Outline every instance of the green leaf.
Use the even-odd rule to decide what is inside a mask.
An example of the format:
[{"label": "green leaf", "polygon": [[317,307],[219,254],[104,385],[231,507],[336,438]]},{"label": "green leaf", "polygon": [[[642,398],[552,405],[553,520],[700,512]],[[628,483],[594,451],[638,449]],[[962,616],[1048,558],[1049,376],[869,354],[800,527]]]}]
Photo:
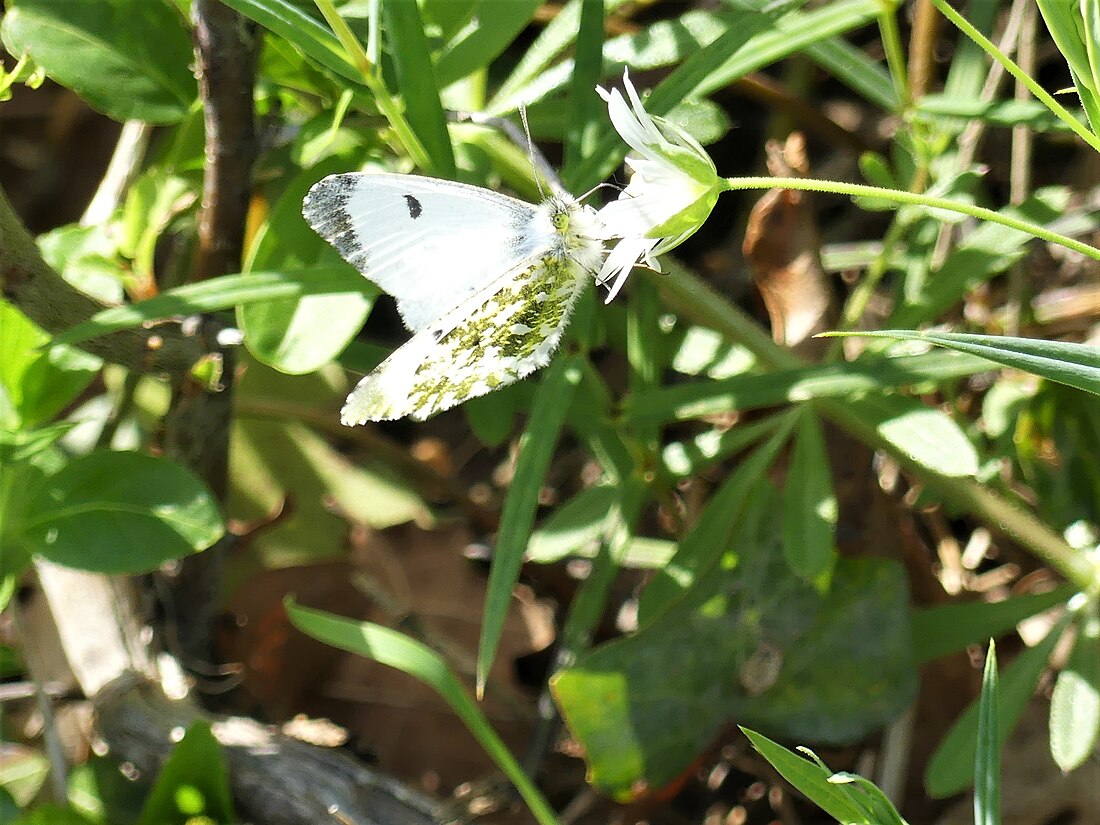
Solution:
[{"label": "green leaf", "polygon": [[221,0],[228,6],[280,36],[315,63],[337,74],[345,81],[349,81],[357,87],[361,87],[363,82],[360,72],[348,59],[338,40],[331,30],[314,17],[307,14],[288,0]]},{"label": "green leaf", "polygon": [[1077,769],[1093,754],[1100,736],[1100,619],[1095,598],[1078,621],[1078,632],[1073,651],[1064,669],[1059,673],[1051,699],[1050,724],[1050,750],[1056,763],[1065,773]]},{"label": "green leaf", "polygon": [[978,470],[978,457],[974,446],[958,424],[942,411],[928,407],[915,399],[902,396],[867,396],[852,404],[863,418],[863,422],[872,426],[880,440],[927,469],[948,477],[964,477],[977,475]]},{"label": "green leaf", "polygon": [[465,25],[437,56],[435,64],[436,79],[442,89],[478,70],[484,69],[511,44],[526,27],[541,4],[541,0],[480,0],[472,11],[476,17]]},{"label": "green leaf", "polygon": [[506,615],[535,519],[539,495],[559,434],[582,374],[579,357],[560,356],[552,362],[536,392],[527,427],[520,440],[515,473],[503,508],[487,590],[478,654],[477,675],[479,690],[483,688],[498,647]]},{"label": "green leaf", "polygon": [[154,569],[164,562],[206,549],[222,537],[224,529],[214,496],[188,470],[168,460],[138,453],[101,451],[77,458],[41,481],[30,494],[16,529],[18,537],[31,551],[57,564],[102,573],[143,573]]},{"label": "green leaf", "polygon": [[1044,593],[1022,595],[993,603],[979,602],[964,604],[953,603],[916,610],[913,615],[914,656],[919,663],[924,663],[1006,633],[1028,617],[1066,603],[1076,592],[1072,586],[1067,585]]},{"label": "green leaf", "polygon": [[768,469],[789,437],[796,421],[796,415],[788,413],[772,421],[770,438],[746,457],[712,496],[690,530],[680,541],[675,556],[648,584],[639,602],[638,619],[640,624],[644,624],[674,603],[693,585],[718,568],[737,564],[737,536],[744,536],[752,530],[752,515],[770,505],[771,486],[763,482]]},{"label": "green leaf", "polygon": [[[978,722],[978,703],[972,702],[942,740],[925,771],[925,786],[928,793],[935,798],[942,798],[965,790],[972,783],[976,754],[976,737]],[[998,747],[1003,747],[1006,739],[1019,720],[1034,692],[1037,683],[1057,642],[1062,635],[1069,621],[1068,615],[1037,645],[1021,653],[1001,674],[997,712],[999,720]]]},{"label": "green leaf", "polygon": [[974,817],[975,825],[1000,825],[1000,752],[1001,742],[998,713],[999,693],[995,644],[991,639],[986,658],[981,693],[979,699],[976,742]]},{"label": "green leaf", "polygon": [[50,337],[13,306],[0,299],[0,384],[0,427],[10,430],[35,427],[49,421],[70,403],[95,377],[103,363],[96,357],[68,346],[49,346]]},{"label": "green leaf", "polygon": [[173,749],[160,771],[143,809],[138,825],[192,825],[198,820],[221,823],[232,823],[238,821],[232,805],[225,757],[207,721],[196,721],[190,725],[183,737]]},{"label": "green leaf", "polygon": [[881,64],[873,60],[861,49],[838,37],[809,45],[805,51],[805,56],[874,104],[887,111],[897,111],[899,106],[897,94],[889,74]]},{"label": "green leaf", "polygon": [[956,118],[961,123],[978,120],[990,125],[1004,127],[1025,126],[1032,130],[1040,132],[1070,132],[1069,128],[1045,106],[1034,100],[984,100],[974,97],[960,97],[944,94],[928,94],[916,101],[915,113],[920,119],[935,120],[942,118]]},{"label": "green leaf", "polygon": [[922,341],[978,357],[1089,392],[1100,395],[1100,349],[1093,345],[1015,337],[942,332],[918,332],[906,330],[884,330],[868,333],[853,333],[860,336]]},{"label": "green leaf", "polygon": [[428,42],[416,3],[411,3],[406,0],[382,0],[384,28],[390,54],[396,70],[398,90],[403,100],[406,118],[432,160],[432,168],[426,171],[440,177],[452,178],[456,175],[453,151],[432,62]]},{"label": "green leaf", "polygon": [[4,757],[0,762],[0,788],[6,791],[19,807],[24,807],[30,803],[44,783],[49,773],[49,762],[40,752],[24,745],[4,742],[0,746],[0,751]]},{"label": "green leaf", "polygon": [[921,355],[894,357],[867,356],[848,363],[807,366],[759,375],[740,375],[719,380],[685,383],[637,394],[628,400],[624,414],[634,423],[662,422],[691,419],[788,403],[828,398],[849,398],[869,393],[890,391],[902,387],[926,383],[937,383],[990,370],[988,360],[968,356],[926,353]]},{"label": "green leaf", "polygon": [[[54,344],[74,344],[118,330],[132,328],[157,321],[229,309],[246,304],[313,295],[341,294],[349,289],[349,269],[343,265],[334,265],[289,272],[253,272],[246,275],[227,275],[169,290],[145,301],[100,311],[91,318],[72,327],[53,339]],[[359,278],[360,290],[370,295],[374,288]]]},{"label": "green leaf", "polygon": [[794,787],[839,822],[863,825],[872,825],[861,806],[854,802],[846,785],[829,782],[830,771],[811,761],[790,751],[757,732],[741,727],[742,732],[747,736],[756,750]]},{"label": "green leaf", "polygon": [[[303,198],[311,185],[325,175],[347,169],[346,162],[338,156],[301,173],[291,180],[273,208],[267,221],[257,234],[245,262],[245,270],[300,271],[315,269],[330,269],[335,278],[332,291],[321,294],[304,294],[295,298],[254,302],[238,306],[237,318],[249,351],[260,361],[289,374],[307,374],[336,358],[359,331],[380,291],[340,258],[333,248],[307,225],[301,214]],[[345,285],[343,291],[335,284],[341,280]]]},{"label": "green leaf", "polygon": [[390,629],[372,623],[351,621],[320,611],[300,606],[288,599],[286,606],[292,624],[303,632],[323,642],[405,672],[437,691],[471,732],[480,745],[516,787],[541,825],[553,825],[556,821],[552,810],[505,745],[496,734],[483,714],[440,655],[422,643]]},{"label": "green leaf", "polygon": [[347,391],[343,370],[333,364],[311,375],[288,376],[245,358],[243,375],[235,388],[237,419],[231,436],[228,517],[248,523],[263,521],[282,508],[289,497],[294,508],[254,537],[250,548],[268,569],[310,564],[345,552],[349,519],[378,530],[413,521],[426,526],[432,521],[428,507],[407,480],[389,466],[377,449],[354,461],[326,432],[338,424],[338,411]]},{"label": "green leaf", "polygon": [[732,717],[789,738],[835,743],[855,741],[892,718],[913,698],[917,678],[910,659],[904,573],[897,564],[880,559],[840,560],[827,596],[783,573],[784,564],[776,546],[741,547],[741,561],[735,571],[715,571],[700,581],[698,589],[630,637],[596,647],[554,677],[550,686],[570,730],[587,754],[590,780],[598,789],[621,801],[631,799],[640,787],[659,788],[681,773]]},{"label": "green leaf", "polygon": [[594,88],[600,79],[603,61],[604,23],[605,10],[603,0],[581,0],[581,14],[575,49],[574,65],[571,82],[570,111],[566,127],[562,178],[568,178],[574,169],[590,152],[606,115],[605,109],[599,97],[594,94]]},{"label": "green leaf", "polygon": [[745,449],[772,432],[777,426],[777,417],[771,416],[754,422],[729,428],[721,427],[705,431],[685,441],[668,443],[661,451],[661,463],[664,474],[676,479],[688,478]]},{"label": "green leaf", "polygon": [[124,298],[123,282],[126,274],[119,256],[118,228],[112,223],[105,222],[94,226],[85,227],[74,224],[62,226],[41,235],[36,239],[44,260],[67,281],[86,293],[106,304],[119,304]]},{"label": "green leaf", "polygon": [[[620,489],[607,483],[583,490],[555,510],[531,536],[525,560],[534,563],[553,563],[571,556],[591,558],[596,555],[599,543],[606,535],[608,513],[619,504]],[[673,556],[675,549],[674,542],[635,536],[630,536],[617,561],[621,568],[662,568]]]},{"label": "green leaf", "polygon": [[1100,124],[1091,118],[1091,113],[1100,109],[1100,58],[1097,53],[1098,17],[1094,2],[1068,2],[1064,0],[1037,0],[1037,4],[1048,29],[1060,52],[1068,64],[1079,96],[1086,110],[1090,112],[1093,131],[1100,128]]},{"label": "green leaf", "polygon": [[[1027,244],[1034,240],[1034,236],[1026,232],[990,222],[983,222],[967,234],[939,268],[929,276],[927,283],[915,294],[907,294],[891,315],[888,325],[898,328],[913,328],[930,321],[957,304],[968,292],[1006,269],[1025,255]],[[1019,205],[1004,207],[998,213],[1042,226],[1061,216],[1068,202],[1069,191],[1061,187],[1051,187],[1037,192]]]},{"label": "green leaf", "polygon": [[785,558],[792,571],[806,581],[822,581],[835,563],[834,536],[838,514],[838,503],[833,489],[828,457],[820,422],[811,409],[804,409],[798,421],[784,491],[783,504],[783,542]]},{"label": "green leaf", "polygon": [[103,0],[75,3],[70,0],[14,0],[8,3],[0,30],[7,52],[18,57],[25,52],[55,81],[79,94],[91,107],[119,121],[134,119],[155,123],[173,123],[183,119],[198,91],[190,67],[194,59],[191,41],[178,9],[161,0]]}]

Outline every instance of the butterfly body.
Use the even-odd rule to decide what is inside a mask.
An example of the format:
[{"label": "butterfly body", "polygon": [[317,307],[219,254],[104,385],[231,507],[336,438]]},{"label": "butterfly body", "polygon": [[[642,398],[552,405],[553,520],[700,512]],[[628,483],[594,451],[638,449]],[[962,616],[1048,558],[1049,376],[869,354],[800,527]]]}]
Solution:
[{"label": "butterfly body", "polygon": [[302,211],[309,224],[367,277],[396,299],[399,312],[414,336],[357,385],[340,415],[346,425],[406,417],[420,420],[526,376],[547,363],[559,343],[575,301],[603,259],[601,228],[591,209],[560,193],[537,206],[478,187],[409,175],[352,173],[328,177],[311,188]]}]

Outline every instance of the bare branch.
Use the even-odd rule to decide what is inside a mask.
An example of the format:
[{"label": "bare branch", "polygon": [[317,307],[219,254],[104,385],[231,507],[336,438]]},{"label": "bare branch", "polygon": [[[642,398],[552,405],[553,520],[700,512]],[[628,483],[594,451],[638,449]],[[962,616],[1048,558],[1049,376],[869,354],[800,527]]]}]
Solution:
[{"label": "bare branch", "polygon": [[[59,333],[85,320],[106,307],[67,282],[43,260],[32,237],[14,212],[4,192],[0,189],[0,295],[49,333]],[[84,342],[81,348],[108,361],[138,373],[185,374],[204,353],[202,342],[196,337],[185,333],[178,322],[170,321],[148,328],[123,330]]]}]

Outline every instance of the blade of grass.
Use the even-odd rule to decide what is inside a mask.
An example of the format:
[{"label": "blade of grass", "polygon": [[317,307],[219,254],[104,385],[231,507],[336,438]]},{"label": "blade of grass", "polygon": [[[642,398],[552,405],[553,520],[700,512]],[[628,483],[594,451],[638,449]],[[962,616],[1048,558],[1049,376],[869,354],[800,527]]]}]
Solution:
[{"label": "blade of grass", "polygon": [[405,116],[431,160],[429,171],[440,177],[454,178],[455,174],[455,162],[445,114],[441,102],[428,42],[417,5],[406,0],[383,0],[382,13],[385,35],[396,72],[398,87],[404,106]]},{"label": "blade of grass", "polygon": [[362,73],[349,59],[336,36],[317,20],[286,0],[224,0],[225,4],[284,39],[311,59],[345,79],[357,84],[362,84]]},{"label": "blade of grass", "polygon": [[1023,595],[993,603],[954,603],[915,610],[912,616],[912,635],[914,643],[914,658],[919,665],[1008,632],[1025,619],[1038,613],[1065,603],[1075,594],[1076,588],[1066,585],[1044,593]]},{"label": "blade of grass", "polygon": [[515,472],[503,509],[487,589],[476,669],[478,696],[482,693],[503,632],[505,618],[535,519],[539,495],[560,431],[582,375],[579,356],[557,358],[553,361],[535,394],[527,427],[520,440]]},{"label": "blade of grass", "polygon": [[[1095,394],[1100,395],[1100,349],[1091,345],[1015,337],[958,333],[920,332],[905,330],[886,330],[867,333],[854,333],[863,337],[888,338],[903,340],[924,341],[945,348],[975,356]],[[834,337],[847,334],[826,333],[821,337]]]},{"label": "blade of grass", "polygon": [[516,788],[540,825],[555,825],[556,817],[552,809],[503,742],[440,655],[422,643],[388,628],[371,623],[348,620],[325,612],[301,606],[288,598],[286,608],[292,624],[301,631],[325,643],[403,671],[437,691]]},{"label": "blade of grass", "polygon": [[290,272],[254,272],[244,275],[227,275],[176,288],[135,304],[109,308],[74,326],[54,338],[52,344],[74,344],[116,331],[172,318],[225,310],[252,303],[322,294],[343,293],[363,287],[365,292],[368,286],[344,266],[311,268]]},{"label": "blade of grass", "polygon": [[829,782],[831,773],[828,769],[790,751],[762,735],[744,727],[739,728],[748,737],[753,746],[786,780],[839,822],[846,823],[870,823],[862,807],[853,802],[850,791],[846,785],[840,785]]},{"label": "blade of grass", "polygon": [[693,419],[705,416],[822,398],[842,398],[855,393],[884,392],[907,386],[926,383],[935,384],[990,370],[993,365],[982,358],[966,357],[936,358],[927,353],[920,355],[893,357],[866,357],[852,362],[810,366],[767,373],[688,383],[646,391],[628,400],[624,411],[627,419],[635,423]]},{"label": "blade of grass", "polygon": [[975,825],[1000,825],[1000,754],[1001,738],[999,732],[998,711],[999,695],[995,643],[991,638],[988,648],[979,703],[976,740],[974,818]]},{"label": "blade of grass", "polygon": [[594,88],[600,80],[603,60],[604,24],[605,11],[604,0],[582,0],[580,23],[577,37],[570,100],[571,107],[565,136],[564,157],[562,176],[568,178],[576,166],[588,155],[603,120],[603,104],[594,92]]},{"label": "blade of grass", "polygon": [[[942,798],[962,791],[971,784],[977,756],[978,702],[972,702],[940,743],[925,772],[925,786],[929,794],[935,798]],[[1002,748],[1007,737],[1021,717],[1055,646],[1067,627],[1072,616],[1066,615],[1038,645],[1023,652],[1006,668],[1000,678],[997,707],[999,721],[997,746]]]}]

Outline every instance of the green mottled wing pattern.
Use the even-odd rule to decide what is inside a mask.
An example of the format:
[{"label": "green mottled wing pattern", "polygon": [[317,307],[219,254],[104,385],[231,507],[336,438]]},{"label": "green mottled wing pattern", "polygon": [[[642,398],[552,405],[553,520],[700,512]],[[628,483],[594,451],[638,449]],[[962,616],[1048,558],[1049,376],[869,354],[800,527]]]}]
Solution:
[{"label": "green mottled wing pattern", "polygon": [[589,276],[580,264],[568,257],[546,254],[507,271],[417,334],[357,385],[340,414],[345,425],[409,417],[421,420],[520,379],[548,363],[561,338],[570,313]]}]

